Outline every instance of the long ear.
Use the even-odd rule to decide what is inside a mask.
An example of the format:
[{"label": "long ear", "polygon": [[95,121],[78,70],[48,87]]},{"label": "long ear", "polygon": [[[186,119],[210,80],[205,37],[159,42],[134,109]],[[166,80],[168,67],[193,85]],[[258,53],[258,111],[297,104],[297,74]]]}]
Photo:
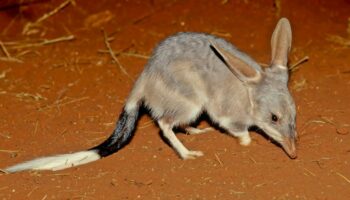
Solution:
[{"label": "long ear", "polygon": [[243,60],[229,52],[223,48],[219,46],[214,42],[210,41],[212,49],[216,52],[218,56],[222,58],[226,65],[235,76],[241,81],[245,83],[250,82],[254,83],[259,81],[261,76],[260,72],[253,67],[248,64]]},{"label": "long ear", "polygon": [[291,48],[292,37],[292,33],[290,24],[288,19],[285,18],[281,18],[277,24],[275,29],[272,35],[271,41],[272,55],[272,60],[271,65],[287,66],[288,58],[288,54]]}]

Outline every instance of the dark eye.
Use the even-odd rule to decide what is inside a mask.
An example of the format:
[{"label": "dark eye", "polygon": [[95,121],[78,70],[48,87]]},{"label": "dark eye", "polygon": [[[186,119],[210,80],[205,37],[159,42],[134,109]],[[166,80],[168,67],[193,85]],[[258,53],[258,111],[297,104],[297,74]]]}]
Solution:
[{"label": "dark eye", "polygon": [[274,122],[277,122],[278,121],[278,117],[274,114],[272,112],[271,116],[271,120]]}]

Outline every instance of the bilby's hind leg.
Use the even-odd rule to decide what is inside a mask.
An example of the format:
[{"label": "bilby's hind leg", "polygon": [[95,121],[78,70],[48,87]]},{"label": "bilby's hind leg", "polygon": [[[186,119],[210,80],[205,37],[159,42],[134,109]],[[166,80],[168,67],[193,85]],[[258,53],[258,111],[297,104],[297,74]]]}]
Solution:
[{"label": "bilby's hind leg", "polygon": [[185,130],[187,134],[191,135],[195,135],[204,133],[215,130],[211,127],[204,128],[202,129],[189,126],[187,127],[185,127],[184,130]]},{"label": "bilby's hind leg", "polygon": [[174,149],[180,156],[183,159],[193,159],[200,156],[203,156],[203,153],[200,151],[192,151],[187,149],[176,136],[172,129],[173,128],[172,125],[166,122],[164,121],[166,120],[159,120],[158,122],[159,126],[161,129],[165,138],[169,141],[170,144]]}]

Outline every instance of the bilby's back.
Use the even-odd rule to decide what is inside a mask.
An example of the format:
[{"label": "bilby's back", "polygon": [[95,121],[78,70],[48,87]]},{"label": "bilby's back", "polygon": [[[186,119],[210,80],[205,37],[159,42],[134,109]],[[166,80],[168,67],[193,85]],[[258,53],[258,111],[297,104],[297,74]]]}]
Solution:
[{"label": "bilby's back", "polygon": [[[153,117],[157,119],[164,117],[171,118],[176,118],[173,125],[185,124],[195,120],[198,115],[204,110],[225,109],[226,111],[231,110],[239,113],[247,109],[246,105],[241,103],[238,107],[233,105],[233,98],[238,102],[245,102],[241,100],[247,99],[246,89],[241,81],[231,73],[229,68],[225,64],[223,59],[217,51],[211,45],[211,41],[243,60],[258,71],[262,71],[260,67],[252,58],[238,50],[231,44],[221,38],[202,33],[190,33],[186,32],[177,34],[168,38],[159,44],[136,84],[129,100],[138,99],[142,97],[146,105],[151,109]],[[139,95],[132,95],[136,93]]]}]

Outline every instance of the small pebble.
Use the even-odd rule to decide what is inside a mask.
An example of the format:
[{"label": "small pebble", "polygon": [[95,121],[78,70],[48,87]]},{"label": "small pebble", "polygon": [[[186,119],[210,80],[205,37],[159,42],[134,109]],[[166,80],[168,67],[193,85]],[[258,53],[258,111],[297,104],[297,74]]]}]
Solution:
[{"label": "small pebble", "polygon": [[345,135],[349,134],[349,130],[347,128],[343,127],[340,127],[336,129],[336,132],[341,135]]}]

